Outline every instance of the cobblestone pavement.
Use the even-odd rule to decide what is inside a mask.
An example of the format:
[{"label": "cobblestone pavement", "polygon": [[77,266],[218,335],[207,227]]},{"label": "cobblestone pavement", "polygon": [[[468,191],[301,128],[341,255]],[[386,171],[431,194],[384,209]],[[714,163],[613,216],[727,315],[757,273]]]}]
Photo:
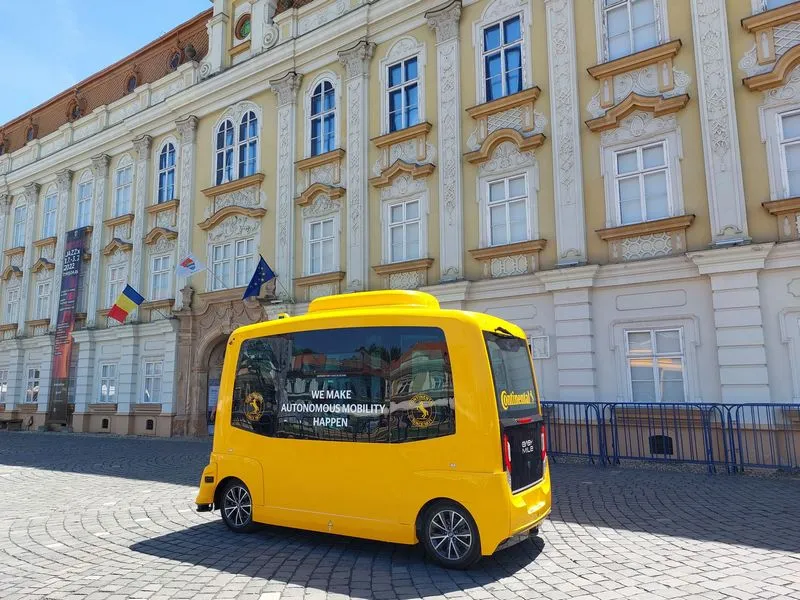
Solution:
[{"label": "cobblestone pavement", "polygon": [[62,434],[1,433],[0,448],[0,598],[153,598],[248,598],[261,600],[343,598],[407,599],[424,597],[485,599],[540,598],[593,598],[604,600],[619,598],[800,598],[800,480],[705,475],[558,464],[553,467],[555,499],[552,519],[543,527],[542,538],[497,554],[469,572],[447,572],[424,561],[420,549],[272,528],[248,536],[228,533],[217,513],[198,514],[192,509],[196,482],[209,450],[208,442],[97,437]]}]

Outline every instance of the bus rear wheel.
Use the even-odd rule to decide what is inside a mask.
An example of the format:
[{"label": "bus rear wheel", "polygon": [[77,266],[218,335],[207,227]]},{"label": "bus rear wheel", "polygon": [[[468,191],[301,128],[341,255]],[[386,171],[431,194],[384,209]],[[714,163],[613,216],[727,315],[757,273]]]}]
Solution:
[{"label": "bus rear wheel", "polygon": [[244,483],[239,480],[230,480],[224,487],[221,494],[221,503],[220,510],[223,520],[228,528],[233,531],[239,533],[244,533],[253,531],[256,525],[253,519],[253,513],[252,498],[248,488]]},{"label": "bus rear wheel", "polygon": [[455,502],[449,501],[438,501],[431,505],[424,513],[421,524],[420,537],[427,554],[432,560],[444,567],[454,569],[467,569],[480,560],[480,541],[476,524],[467,510]]}]

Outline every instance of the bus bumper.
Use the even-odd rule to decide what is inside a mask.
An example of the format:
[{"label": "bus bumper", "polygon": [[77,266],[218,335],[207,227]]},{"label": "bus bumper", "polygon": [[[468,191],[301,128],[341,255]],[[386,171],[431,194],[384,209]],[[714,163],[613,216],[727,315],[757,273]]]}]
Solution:
[{"label": "bus bumper", "polygon": [[214,499],[217,482],[217,467],[216,463],[212,462],[205,467],[201,476],[198,494],[195,501],[198,512],[207,512],[213,509]]}]

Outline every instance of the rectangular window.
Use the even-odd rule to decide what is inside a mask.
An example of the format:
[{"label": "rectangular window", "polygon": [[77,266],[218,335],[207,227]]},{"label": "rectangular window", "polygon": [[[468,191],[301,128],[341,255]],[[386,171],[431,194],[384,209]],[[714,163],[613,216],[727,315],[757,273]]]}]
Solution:
[{"label": "rectangular window", "polygon": [[389,131],[394,132],[415,125],[419,123],[418,60],[414,57],[388,66],[388,87]]},{"label": "rectangular window", "polygon": [[661,142],[615,153],[615,170],[619,225],[625,225],[672,217],[669,190],[669,169],[666,161],[667,153],[666,142]]},{"label": "rectangular window", "polygon": [[7,369],[0,369],[0,404],[5,405],[8,400],[8,381],[9,373]]},{"label": "rectangular window", "polygon": [[90,181],[79,184],[77,193],[76,214],[76,228],[84,227],[90,225],[91,221],[91,207],[93,191],[93,182]]},{"label": "rectangular window", "polygon": [[389,243],[390,249],[389,254],[390,262],[398,262],[419,259],[421,255],[420,246],[421,231],[420,204],[418,199],[389,206]]},{"label": "rectangular window", "polygon": [[538,392],[536,388],[533,373],[533,369],[527,340],[486,331],[484,335],[492,373],[498,409],[501,416],[517,416],[522,413],[539,413],[538,401]]},{"label": "rectangular window", "polygon": [[49,318],[50,314],[51,282],[47,281],[37,283],[36,288],[36,302],[35,319],[44,319]]},{"label": "rectangular window", "polygon": [[255,242],[253,238],[242,240],[235,241],[235,253],[234,257],[235,267],[235,276],[234,287],[240,287],[247,286],[254,273],[255,265]]},{"label": "rectangular window", "polygon": [[27,206],[17,206],[14,211],[12,247],[21,247],[25,246],[25,229],[27,213]]},{"label": "rectangular window", "polygon": [[162,300],[170,297],[171,289],[170,283],[171,267],[171,257],[168,255],[164,256],[157,256],[152,258],[151,271],[151,300]]},{"label": "rectangular window", "polygon": [[125,266],[111,266],[108,270],[107,297],[107,308],[113,306],[119,296],[125,288],[126,280],[126,270]]},{"label": "rectangular window", "polygon": [[333,218],[315,222],[309,224],[308,271],[309,275],[331,272],[334,268],[335,246],[335,228]]},{"label": "rectangular window", "polygon": [[486,101],[490,101],[502,97],[516,93],[522,90],[523,83],[522,56],[522,36],[521,19],[518,15],[483,29],[482,41],[484,77]]},{"label": "rectangular window", "polygon": [[131,205],[132,183],[132,166],[128,166],[117,170],[115,176],[114,217],[130,213]]},{"label": "rectangular window", "polygon": [[101,403],[116,403],[116,387],[117,365],[113,363],[104,363],[100,365],[100,388],[98,401]]},{"label": "rectangular window", "polygon": [[20,293],[19,288],[11,288],[6,291],[5,322],[5,323],[10,324],[17,322],[18,318],[18,314],[20,297]]},{"label": "rectangular window", "polygon": [[628,372],[631,389],[631,397],[634,402],[685,402],[684,355],[681,329],[664,329],[662,330],[639,330],[626,332]]},{"label": "rectangular window", "polygon": [[453,434],[455,430],[453,385],[447,345],[442,330],[430,327],[358,327],[303,332],[245,340],[242,346],[233,393],[232,426],[265,436],[348,442],[407,442]]},{"label": "rectangular window", "polygon": [[215,245],[211,247],[212,281],[212,290],[227,289],[246,286],[253,274],[255,266],[255,241],[253,237],[243,240]]},{"label": "rectangular window", "polygon": [[163,361],[146,361],[144,364],[144,393],[143,402],[148,403],[161,403],[161,392],[163,365]]},{"label": "rectangular window", "polygon": [[780,115],[781,155],[782,159],[785,194],[787,198],[800,196],[800,111]]},{"label": "rectangular window", "polygon": [[604,0],[604,22],[607,39],[606,38],[608,60],[614,60],[655,46],[660,43],[656,17],[655,0]]},{"label": "rectangular window", "polygon": [[529,236],[528,225],[528,202],[527,179],[526,174],[489,182],[488,187],[488,208],[489,246],[497,246],[521,242],[527,240]]},{"label": "rectangular window", "polygon": [[57,202],[58,194],[48,194],[44,200],[44,211],[42,229],[42,238],[48,238],[56,235]]},{"label": "rectangular window", "polygon": [[22,402],[29,403],[37,403],[40,385],[40,371],[39,366],[29,366],[27,373],[27,382],[25,396]]}]

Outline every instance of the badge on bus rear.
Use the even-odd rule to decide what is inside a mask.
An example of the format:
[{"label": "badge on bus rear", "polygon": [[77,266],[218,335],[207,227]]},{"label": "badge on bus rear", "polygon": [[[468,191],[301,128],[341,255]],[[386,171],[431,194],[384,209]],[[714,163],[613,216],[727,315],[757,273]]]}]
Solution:
[{"label": "badge on bus rear", "polygon": [[434,421],[433,405],[434,401],[428,394],[420,393],[413,396],[410,401],[412,408],[410,419],[412,426],[420,428],[426,428],[432,425]]}]

